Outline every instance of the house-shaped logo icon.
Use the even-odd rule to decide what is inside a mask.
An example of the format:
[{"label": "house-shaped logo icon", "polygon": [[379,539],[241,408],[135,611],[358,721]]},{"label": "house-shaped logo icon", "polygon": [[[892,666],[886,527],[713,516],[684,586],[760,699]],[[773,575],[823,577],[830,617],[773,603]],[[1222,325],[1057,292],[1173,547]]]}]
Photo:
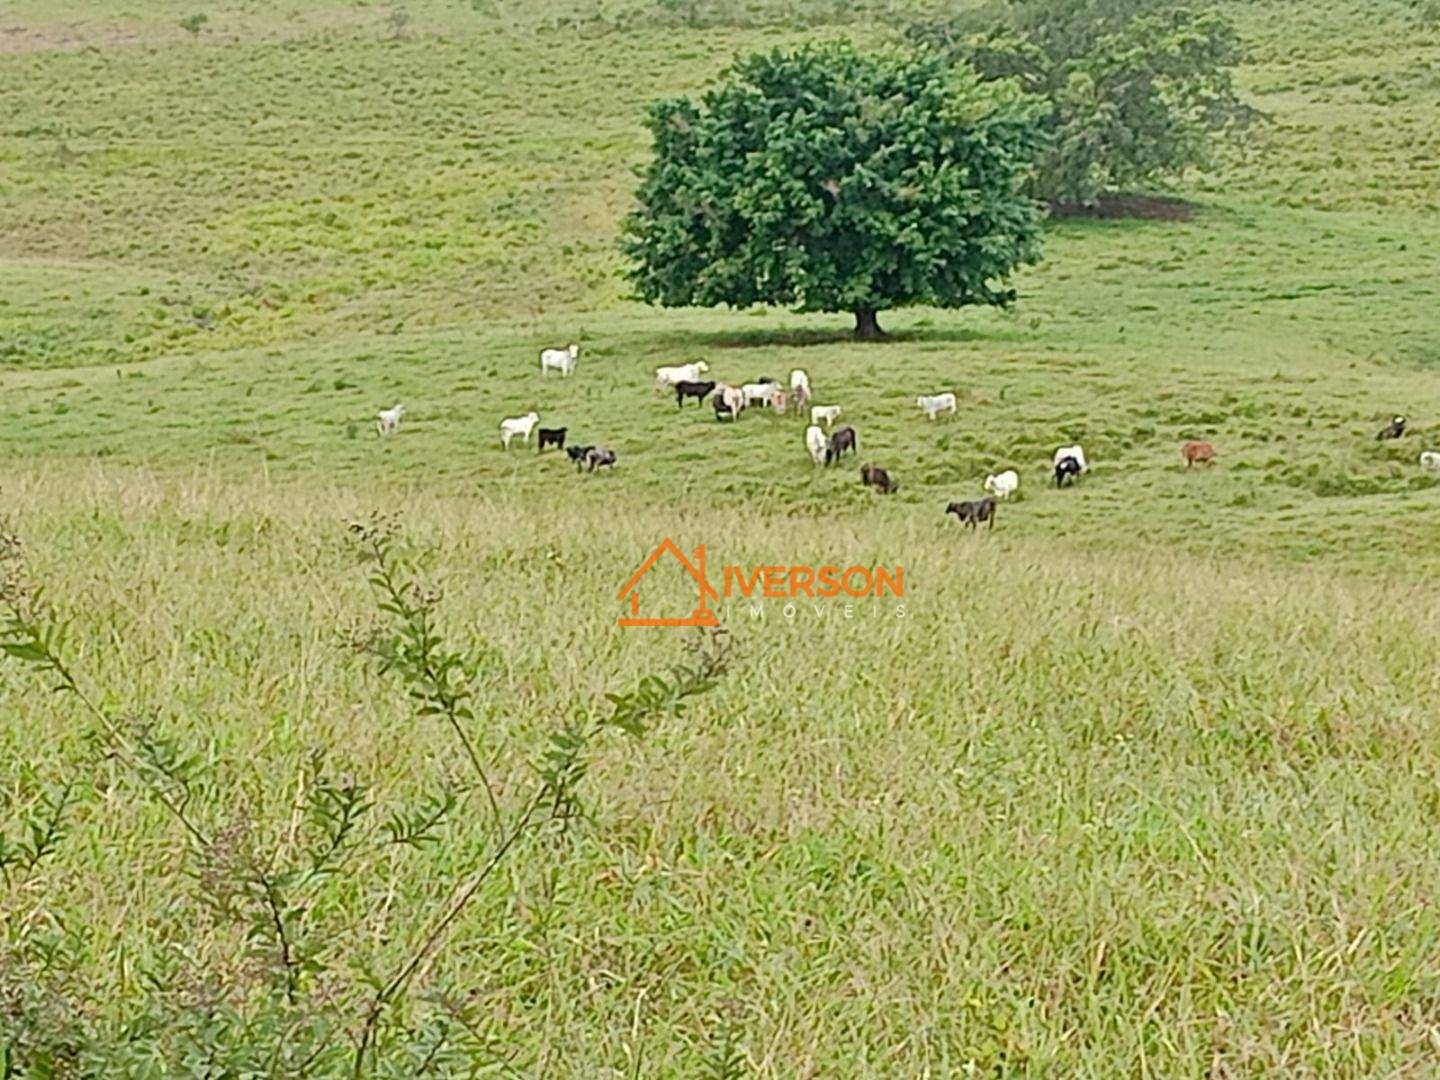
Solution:
[{"label": "house-shaped logo icon", "polygon": [[[693,560],[687,558],[671,538],[666,538],[649,556],[619,592],[619,598],[623,603],[628,599],[628,613],[618,620],[621,627],[714,627],[719,625],[717,617],[709,607],[710,600],[718,599],[718,594],[708,582],[705,571],[705,549],[703,544],[695,549]],[[638,587],[641,580],[667,552],[675,558],[694,581],[699,595],[698,605],[688,616],[681,618],[666,618],[644,617],[640,616],[640,599]]]}]

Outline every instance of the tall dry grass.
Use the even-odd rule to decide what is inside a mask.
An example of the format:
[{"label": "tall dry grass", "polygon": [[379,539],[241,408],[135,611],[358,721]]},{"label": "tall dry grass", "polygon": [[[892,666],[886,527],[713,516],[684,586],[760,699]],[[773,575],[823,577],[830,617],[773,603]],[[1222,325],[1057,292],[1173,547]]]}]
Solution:
[{"label": "tall dry grass", "polygon": [[[903,563],[907,576],[906,617],[868,608],[727,613],[733,664],[716,689],[636,740],[613,732],[595,741],[581,788],[590,819],[565,833],[523,843],[426,966],[396,1023],[457,1014],[427,991],[461,996],[476,1032],[450,1049],[470,1063],[497,1058],[522,1071],[690,1073],[727,1061],[763,1075],[1016,1071],[1272,1071],[1336,1075],[1402,1070],[1433,1045],[1437,780],[1436,604],[1422,589],[1300,570],[1226,567],[1191,557],[1070,555],[999,529],[976,537],[923,519],[872,538],[849,526],[697,509],[681,513],[680,544],[706,543],[714,563]],[[358,779],[379,808],[411,806],[441,785],[463,787],[468,767],[444,725],[416,719],[401,689],[346,645],[378,617],[345,523],[376,508],[398,509],[419,573],[442,590],[443,634],[479,654],[474,742],[502,800],[525,789],[556,725],[605,711],[604,695],[681,659],[684,632],[618,630],[616,588],[677,517],[671,509],[626,513],[435,497],[413,490],[241,485],[112,469],[19,476],[6,486],[10,520],[27,541],[30,572],[69,619],[72,665],[105,705],[146,722],[199,759],[194,815],[284,844],[314,749],[324,748],[328,774]],[[180,828],[117,761],[92,754],[84,715],[22,670],[7,666],[0,702],[10,818],[39,784],[80,773],[83,783],[55,852],[5,893],[12,976],[35,980],[34,931],[56,954],[39,985],[59,1003],[47,1022],[84,1024],[96,1061],[122,1062],[140,1041],[173,1066],[177,1048],[124,1025],[196,980],[243,1011],[255,942],[216,918],[187,877]],[[488,841],[482,803],[469,798],[432,845],[362,855],[320,890],[306,918],[321,946],[311,981],[345,1023],[356,966],[385,969],[407,953],[462,862]]]}]

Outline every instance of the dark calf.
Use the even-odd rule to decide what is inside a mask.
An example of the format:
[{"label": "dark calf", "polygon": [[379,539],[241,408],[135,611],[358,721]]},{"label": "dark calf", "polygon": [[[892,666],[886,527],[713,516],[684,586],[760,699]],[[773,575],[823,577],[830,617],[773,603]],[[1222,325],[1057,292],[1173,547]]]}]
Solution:
[{"label": "dark calf", "polygon": [[992,496],[978,500],[949,503],[945,512],[955,514],[960,524],[976,529],[979,524],[988,521],[992,530],[995,518],[996,501]]},{"label": "dark calf", "polygon": [[597,467],[603,466],[612,468],[616,462],[616,454],[611,450],[597,447],[589,449],[586,458],[590,472],[594,472]]},{"label": "dark calf", "polygon": [[1407,422],[1404,416],[1395,416],[1389,424],[1377,434],[1376,440],[1397,439],[1403,437]]},{"label": "dark calf", "polygon": [[1080,464],[1075,458],[1066,456],[1055,465],[1055,479],[1057,488],[1068,482],[1072,482],[1081,475],[1082,471]]},{"label": "dark calf", "polygon": [[846,426],[837,430],[831,438],[827,447],[825,455],[825,462],[827,466],[834,462],[838,462],[841,455],[847,449],[853,453],[857,452],[857,436],[853,427]]},{"label": "dark calf", "polygon": [[558,448],[564,448],[567,428],[550,429],[540,428],[538,434],[537,452],[543,452],[547,445],[553,445]]},{"label": "dark calf", "polygon": [[592,446],[572,446],[567,449],[566,453],[575,464],[578,472],[585,462],[590,452],[595,448]]},{"label": "dark calf", "polygon": [[712,381],[697,382],[693,381],[682,381],[675,384],[677,407],[683,406],[683,402],[686,397],[694,397],[697,401],[697,407],[703,403],[704,398],[714,390],[716,383]]},{"label": "dark calf", "polygon": [[890,494],[898,489],[898,483],[893,481],[885,469],[867,463],[861,468],[860,473],[862,485],[877,487],[882,494]]},{"label": "dark calf", "polygon": [[717,421],[729,418],[733,420],[734,416],[731,409],[726,405],[721,396],[718,394],[712,398],[712,403],[715,413]]}]

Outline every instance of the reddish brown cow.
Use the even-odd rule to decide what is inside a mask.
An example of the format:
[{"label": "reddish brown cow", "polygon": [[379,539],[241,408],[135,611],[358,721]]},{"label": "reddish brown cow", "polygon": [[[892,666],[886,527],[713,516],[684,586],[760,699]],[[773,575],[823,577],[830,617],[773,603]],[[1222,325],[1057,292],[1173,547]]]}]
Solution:
[{"label": "reddish brown cow", "polygon": [[1213,462],[1217,455],[1215,449],[1209,441],[1188,441],[1182,448],[1182,454],[1188,468],[1197,462]]}]

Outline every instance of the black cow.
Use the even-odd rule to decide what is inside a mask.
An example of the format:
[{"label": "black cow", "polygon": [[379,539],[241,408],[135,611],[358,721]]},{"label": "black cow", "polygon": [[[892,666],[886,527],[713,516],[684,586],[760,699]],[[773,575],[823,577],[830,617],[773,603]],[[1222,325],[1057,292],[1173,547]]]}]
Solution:
[{"label": "black cow", "polygon": [[1376,440],[1398,439],[1404,436],[1407,421],[1405,417],[1396,415],[1391,422],[1377,434]]},{"label": "black cow", "polygon": [[994,497],[987,497],[979,500],[952,502],[946,507],[946,512],[955,514],[959,523],[974,529],[981,523],[989,521],[989,529],[993,529],[997,502]]},{"label": "black cow", "polygon": [[1068,456],[1061,459],[1055,466],[1055,479],[1057,488],[1062,486],[1067,482],[1072,482],[1081,475],[1083,470],[1079,462],[1076,458]]},{"label": "black cow", "polygon": [[829,441],[825,454],[825,462],[827,466],[839,460],[844,451],[848,449],[853,453],[858,451],[857,437],[854,428],[849,425],[836,430]]},{"label": "black cow", "polygon": [[701,406],[705,397],[713,391],[716,385],[715,381],[681,381],[675,384],[677,407],[683,406],[683,402],[686,397],[694,397],[697,401],[697,407]]},{"label": "black cow", "polygon": [[578,472],[585,462],[589,453],[596,448],[588,446],[572,446],[566,449],[566,453],[575,464]]},{"label": "black cow", "polygon": [[567,428],[550,429],[540,428],[538,434],[537,452],[543,452],[547,445],[553,445],[557,448],[564,448]]}]

